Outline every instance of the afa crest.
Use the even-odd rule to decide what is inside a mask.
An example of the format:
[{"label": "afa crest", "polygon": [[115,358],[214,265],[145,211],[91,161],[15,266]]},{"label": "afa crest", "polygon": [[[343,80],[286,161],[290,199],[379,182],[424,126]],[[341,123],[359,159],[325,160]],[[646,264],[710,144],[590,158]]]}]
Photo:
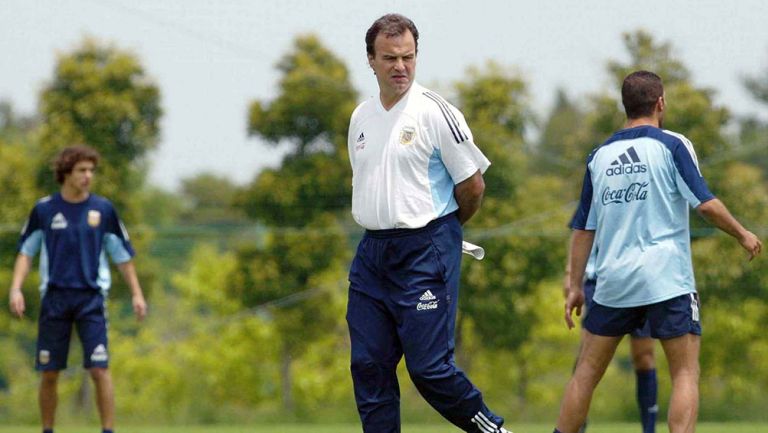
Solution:
[{"label": "afa crest", "polygon": [[400,137],[400,144],[404,145],[408,145],[412,144],[416,136],[416,129],[411,126],[406,126],[401,130]]},{"label": "afa crest", "polygon": [[96,210],[89,210],[88,212],[87,219],[87,223],[92,227],[97,227],[100,225],[101,221],[101,215],[100,211]]}]

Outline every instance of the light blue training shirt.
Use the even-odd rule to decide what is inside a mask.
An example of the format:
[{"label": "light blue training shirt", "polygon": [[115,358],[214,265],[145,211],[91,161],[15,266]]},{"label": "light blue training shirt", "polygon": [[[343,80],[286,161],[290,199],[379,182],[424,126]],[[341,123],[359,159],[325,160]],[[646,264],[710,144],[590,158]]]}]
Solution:
[{"label": "light blue training shirt", "polygon": [[595,230],[595,270],[597,283],[594,301],[604,306],[622,308],[653,304],[696,291],[691,256],[688,206],[695,207],[714,198],[700,172],[695,152],[690,141],[682,135],[650,126],[639,126],[618,131],[589,155],[579,206],[571,222],[571,229]]}]

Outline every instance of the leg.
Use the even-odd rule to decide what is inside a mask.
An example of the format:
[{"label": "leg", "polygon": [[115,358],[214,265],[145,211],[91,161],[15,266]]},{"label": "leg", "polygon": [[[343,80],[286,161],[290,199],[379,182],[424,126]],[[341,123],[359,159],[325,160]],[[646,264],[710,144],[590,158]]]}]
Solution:
[{"label": "leg", "polygon": [[[588,422],[588,413],[585,418],[584,422],[579,429],[577,433],[586,433],[587,429]],[[580,344],[579,351],[579,352],[573,366],[572,370],[572,374],[575,373],[577,365],[578,365],[578,360],[580,356],[582,348]],[[582,343],[584,340],[584,335],[585,331],[582,327],[581,334],[581,338],[580,336]]]},{"label": "leg", "polygon": [[[594,303],[593,299],[597,281],[594,276],[585,280],[583,288],[585,297],[585,302],[584,304],[585,310],[582,315],[582,318],[585,317],[590,308]],[[588,419],[588,414],[584,422],[578,431],[578,433],[584,433],[587,431]],[[578,361],[578,355],[577,358],[572,369],[572,373],[575,372]],[[582,342],[584,341],[584,329],[583,326],[580,337]],[[579,348],[579,355],[581,351],[581,345]]]},{"label": "leg", "polygon": [[59,374],[59,370],[50,370],[46,371],[42,371],[39,392],[39,403],[41,414],[42,425],[43,429],[52,429],[54,425],[56,408],[57,406],[57,386]]},{"label": "leg", "polygon": [[570,433],[577,432],[585,422],[594,390],[602,377],[615,352],[616,348],[622,337],[606,337],[593,334],[585,329],[583,335],[582,348],[575,371],[566,388],[557,425],[558,430],[563,433]]},{"label": "leg", "polygon": [[58,399],[57,392],[58,379],[60,371],[66,368],[72,327],[72,319],[66,303],[66,294],[58,290],[49,290],[42,298],[38,327],[36,369],[41,371],[41,380],[38,397],[42,424],[44,429],[53,429]]},{"label": "leg", "polygon": [[76,319],[77,330],[82,344],[84,363],[83,365],[89,372],[94,384],[97,405],[103,429],[113,430],[114,424],[114,392],[111,374],[108,368],[109,358],[108,349],[107,326],[104,297],[99,293],[82,293],[81,308]]},{"label": "leg", "polygon": [[400,395],[396,369],[402,355],[393,320],[383,303],[355,290],[350,290],[347,315],[351,344],[351,370],[356,402],[365,433],[400,433],[400,413],[399,409]]},{"label": "leg", "polygon": [[485,405],[481,393],[455,364],[454,357],[455,344],[454,335],[457,308],[461,253],[461,228],[455,220],[435,228],[428,239],[423,236],[393,240],[394,247],[387,256],[388,281],[396,298],[395,305],[399,325],[398,330],[410,376],[416,387],[429,404],[451,423],[468,432],[497,433],[505,420],[490,411]]},{"label": "leg", "polygon": [[102,426],[102,428],[112,430],[114,426],[114,394],[111,374],[108,368],[102,368],[94,367],[89,370],[92,379],[96,390],[96,400]]},{"label": "leg", "polygon": [[637,400],[640,412],[643,433],[654,433],[658,409],[657,402],[657,380],[655,367],[654,350],[654,340],[649,337],[637,337],[633,336],[631,339],[631,351],[634,368],[636,373],[637,395]]},{"label": "leg", "polygon": [[694,433],[698,412],[699,396],[698,389],[700,336],[692,334],[686,334],[680,337],[661,340],[669,365],[672,382],[672,391],[670,402],[668,421],[670,433]]}]

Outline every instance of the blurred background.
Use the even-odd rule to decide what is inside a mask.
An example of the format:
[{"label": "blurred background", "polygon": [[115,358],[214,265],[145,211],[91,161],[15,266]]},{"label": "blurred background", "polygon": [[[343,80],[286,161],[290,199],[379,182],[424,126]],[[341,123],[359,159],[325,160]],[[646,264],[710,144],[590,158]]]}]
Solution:
[{"label": "blurred background", "polygon": [[[115,202],[138,250],[137,265],[151,312],[141,325],[132,318],[129,295],[117,276],[110,300],[110,346],[120,420],[144,423],[356,422],[348,365],[348,339],[345,318],[348,264],[362,232],[350,217],[351,173],[346,150],[347,121],[356,104],[377,93],[375,78],[367,66],[363,34],[382,13],[401,12],[414,20],[421,34],[416,79],[444,96],[464,112],[478,145],[491,160],[483,209],[466,227],[465,238],[486,248],[486,260],[464,262],[457,335],[459,362],[498,412],[521,421],[553,421],[578,348],[578,331],[567,331],[562,319],[562,282],[570,216],[575,208],[587,153],[623,124],[618,88],[626,73],[642,68],[658,72],[665,81],[668,109],[665,126],[692,139],[705,178],[734,215],[766,242],[768,225],[768,3],[754,0],[731,4],[706,0],[624,2],[555,0],[546,2],[348,1],[4,0],[0,9],[0,198],[0,289],[8,290],[19,231],[36,199],[57,190],[50,168],[51,157],[66,144],[87,143],[103,153],[94,191]],[[737,243],[692,214],[694,266],[703,307],[701,419],[712,421],[768,421],[768,336],[768,271],[764,256],[749,264]],[[37,423],[37,374],[33,370],[38,300],[36,272],[24,286],[30,312],[20,321],[0,313],[0,423]],[[635,421],[634,372],[624,343],[592,402],[591,418],[616,421]],[[79,367],[83,356],[75,341],[61,389],[59,420],[75,422],[96,417],[89,380]],[[404,420],[424,422],[438,419],[403,375]],[[665,416],[669,386],[666,367],[658,347],[661,417]]]}]

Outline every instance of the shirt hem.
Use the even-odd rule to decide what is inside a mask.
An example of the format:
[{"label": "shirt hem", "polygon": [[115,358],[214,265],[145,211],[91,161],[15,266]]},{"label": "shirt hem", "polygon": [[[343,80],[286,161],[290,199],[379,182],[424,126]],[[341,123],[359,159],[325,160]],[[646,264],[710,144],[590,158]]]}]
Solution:
[{"label": "shirt hem", "polygon": [[602,302],[596,297],[593,298],[593,302],[606,307],[615,308],[630,308],[646,306],[666,301],[673,298],[684,295],[692,293],[697,293],[695,289],[689,289],[671,294],[667,294],[659,297],[648,300],[641,301],[624,304],[611,304]]}]

